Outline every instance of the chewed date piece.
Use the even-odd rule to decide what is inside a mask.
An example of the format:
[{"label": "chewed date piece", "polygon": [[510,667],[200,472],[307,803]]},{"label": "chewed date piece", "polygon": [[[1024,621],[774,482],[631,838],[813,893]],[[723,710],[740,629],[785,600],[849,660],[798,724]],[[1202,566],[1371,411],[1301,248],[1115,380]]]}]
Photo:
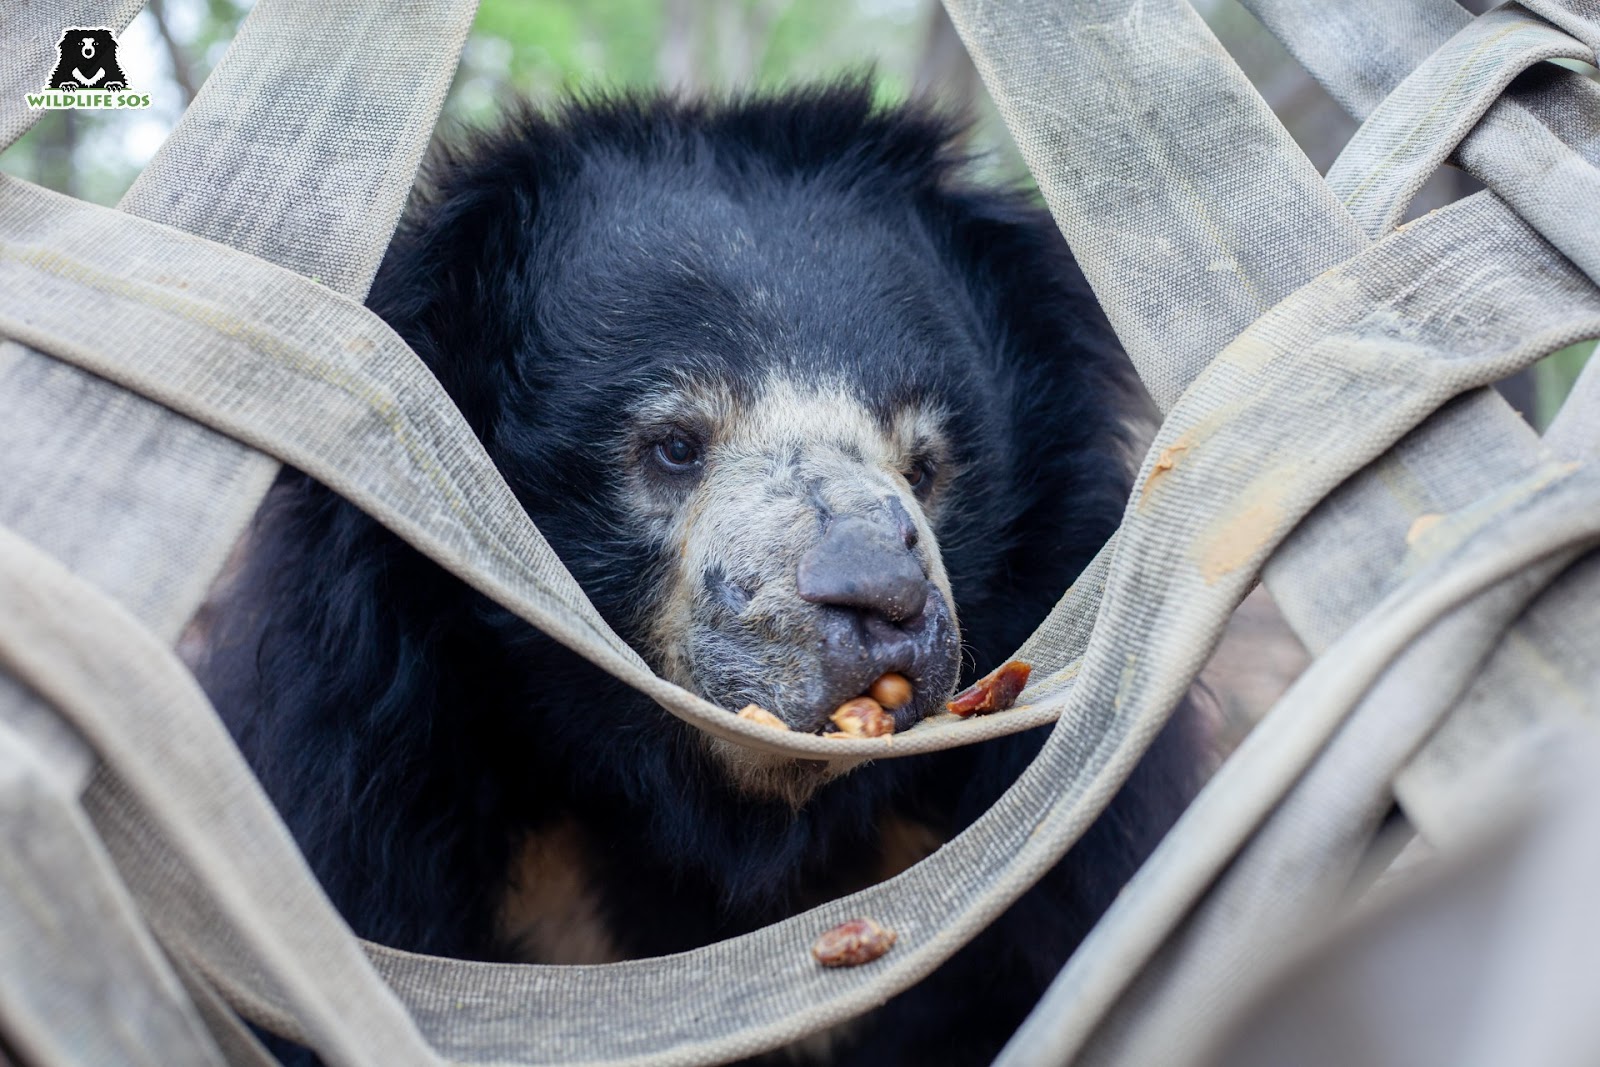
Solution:
[{"label": "chewed date piece", "polygon": [[788,724],[766,709],[754,704],[748,704],[737,712],[737,717],[762,725],[777,729],[789,730]]},{"label": "chewed date piece", "polygon": [[876,701],[869,697],[857,697],[845,702],[832,713],[830,720],[842,735],[853,738],[873,738],[885,736],[894,732],[895,726],[894,717]]},{"label": "chewed date piece", "polygon": [[844,967],[861,965],[883,956],[895,943],[898,935],[867,918],[859,918],[848,921],[823,932],[813,943],[811,951],[817,962],[826,967]]},{"label": "chewed date piece", "polygon": [[958,717],[1010,709],[1025,686],[1031,671],[1030,665],[1019,661],[1009,661],[958,694],[948,702],[947,709]]}]

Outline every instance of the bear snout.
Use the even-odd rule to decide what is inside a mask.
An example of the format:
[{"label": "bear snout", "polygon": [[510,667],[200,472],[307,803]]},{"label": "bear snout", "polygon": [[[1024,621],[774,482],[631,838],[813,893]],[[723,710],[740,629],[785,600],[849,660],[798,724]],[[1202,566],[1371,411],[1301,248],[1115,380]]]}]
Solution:
[{"label": "bear snout", "polygon": [[895,623],[906,622],[919,615],[928,596],[929,582],[923,567],[904,534],[862,517],[848,515],[833,522],[819,542],[802,557],[797,568],[797,591],[801,599],[817,604],[851,608]]},{"label": "bear snout", "polygon": [[[899,730],[942,708],[956,684],[960,663],[959,629],[947,597],[912,559],[915,572],[871,555],[843,553],[842,557],[864,562],[866,569],[847,573],[831,550],[816,556],[806,553],[789,573],[808,572],[799,582],[734,580],[720,564],[707,569],[687,643],[694,688],[731,711],[752,702],[774,713],[796,731],[814,732],[830,729],[829,716],[845,701],[864,694],[884,673],[900,673],[912,683],[911,703],[892,710]],[[913,559],[903,545],[898,552]]]},{"label": "bear snout", "polygon": [[949,608],[917,554],[915,529],[909,522],[893,523],[858,514],[832,518],[819,541],[803,554],[796,568],[796,592],[800,599],[822,609],[815,624],[822,641],[810,706],[803,709],[801,726],[820,729],[838,704],[864,693],[878,677],[890,671],[905,675],[913,684],[913,700],[896,711],[898,729],[912,724],[947,696],[959,665],[959,643]]}]

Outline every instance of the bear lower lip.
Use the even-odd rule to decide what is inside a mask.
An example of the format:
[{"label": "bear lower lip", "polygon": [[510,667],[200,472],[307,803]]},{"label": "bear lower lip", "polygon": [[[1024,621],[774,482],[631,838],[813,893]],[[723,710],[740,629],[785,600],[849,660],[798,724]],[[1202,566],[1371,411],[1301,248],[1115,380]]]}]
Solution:
[{"label": "bear lower lip", "polygon": [[925,687],[919,681],[913,679],[913,698],[908,704],[893,711],[896,721],[896,731],[905,729],[926,718],[943,710],[945,703],[953,689],[953,682],[941,688]]},{"label": "bear lower lip", "polygon": [[831,730],[830,716],[846,701],[865,694],[884,673],[900,673],[912,684],[911,701],[891,711],[898,731],[942,709],[959,674],[959,639],[952,612],[942,595],[932,587],[921,615],[902,626],[864,618],[861,612],[841,607],[807,607],[798,624],[779,631],[720,616],[705,618],[691,638],[692,686],[708,699],[731,712],[753,703],[775,714],[796,732],[813,733]]}]

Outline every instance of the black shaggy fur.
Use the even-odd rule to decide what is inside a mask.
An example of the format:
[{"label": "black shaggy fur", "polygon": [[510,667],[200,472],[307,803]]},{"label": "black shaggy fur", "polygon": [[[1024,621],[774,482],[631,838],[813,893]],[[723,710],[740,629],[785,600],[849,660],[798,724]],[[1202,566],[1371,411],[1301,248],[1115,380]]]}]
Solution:
[{"label": "black shaggy fur", "polygon": [[[47,86],[56,89],[74,87],[94,91],[116,91],[126,88],[126,78],[117,59],[117,43],[109,29],[72,27],[64,31],[58,45],[58,60]],[[74,70],[81,70],[85,76],[96,79],[93,83],[81,81]],[[87,42],[94,54],[87,58],[82,54]]]},{"label": "black shaggy fur", "polygon": [[[682,364],[747,383],[774,361],[846,373],[878,411],[909,395],[936,395],[956,414],[957,448],[971,465],[937,534],[950,572],[967,652],[963,682],[1015,650],[1115,527],[1129,490],[1124,422],[1137,397],[1125,359],[1050,218],[1025,194],[968,185],[948,152],[951,126],[916,110],[875,110],[866,87],[854,85],[713,106],[633,99],[574,104],[551,119],[528,111],[440,156],[378,274],[369,302],[435,370],[531,515],[611,624],[637,643],[661,549],[630,535],[608,449],[627,401]],[[253,554],[203,679],[332,898],[360,935],[412,950],[499,959],[513,950],[492,938],[492,913],[518,832],[574,818],[589,841],[593,896],[615,941],[630,957],[675,952],[748,931],[868,882],[878,861],[877,816],[898,811],[952,835],[982,813],[1039,749],[1039,733],[926,757],[877,762],[824,787],[801,812],[738,795],[680,721],[463,586],[342,499],[301,473],[286,470],[260,517]],[[1186,801],[1198,762],[1191,732],[1171,727],[1102,820],[1056,870],[963,953],[835,1046],[836,1063],[986,1063]],[[735,260],[718,253],[736,233],[774,252]]]}]

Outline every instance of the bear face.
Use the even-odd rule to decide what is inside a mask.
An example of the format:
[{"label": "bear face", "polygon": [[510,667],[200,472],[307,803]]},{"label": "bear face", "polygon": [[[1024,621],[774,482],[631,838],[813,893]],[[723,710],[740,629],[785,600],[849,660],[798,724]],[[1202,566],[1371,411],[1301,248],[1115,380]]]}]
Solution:
[{"label": "bear face", "polygon": [[[928,511],[940,500],[937,482],[955,477],[943,427],[949,406],[922,384],[938,373],[912,351],[886,351],[889,372],[898,377],[896,400],[867,403],[859,368],[828,357],[837,342],[816,329],[823,308],[842,310],[850,287],[797,301],[771,281],[768,246],[791,239],[753,219],[761,237],[733,247],[732,259],[685,263],[706,241],[663,225],[661,257],[673,256],[683,275],[673,282],[719,290],[716,318],[693,300],[645,300],[646,325],[626,321],[639,296],[592,309],[612,329],[681,337],[682,353],[656,351],[624,383],[597,382],[577,401],[594,434],[558,464],[588,466],[607,489],[595,506],[594,529],[620,529],[628,541],[651,552],[649,579],[604,605],[664,675],[725,707],[761,704],[798,730],[821,730],[832,710],[889,670],[911,679],[915,697],[898,712],[903,727],[942,704],[956,678],[959,662],[953,598]],[[559,270],[541,288],[571,314],[598,289],[580,272],[574,296],[563,291],[573,281]],[[657,274],[656,255],[635,244],[604,252],[603,272],[645,259],[644,273]],[[619,352],[587,354],[592,366],[617,366]],[[905,324],[885,324],[885,344],[904,341]],[[727,207],[722,193],[703,194],[717,208]],[[633,279],[618,284],[637,293]]]},{"label": "bear face", "polygon": [[[800,730],[820,730],[833,709],[889,670],[910,678],[915,698],[898,712],[900,728],[943,704],[960,667],[955,600],[940,545],[1004,543],[1009,516],[989,499],[1000,494],[1002,427],[1016,406],[1017,370],[994,344],[970,286],[937,252],[933,228],[850,172],[771,175],[759,191],[719,158],[692,164],[643,152],[580,160],[523,194],[538,204],[527,241],[525,274],[503,282],[523,304],[523,336],[505,341],[518,424],[582,428],[582,433],[501,436],[497,460],[604,614],[664,675],[731,710],[755,702]],[[553,481],[581,470],[586,486],[580,495]]]},{"label": "bear face", "polygon": [[116,91],[126,89],[126,79],[117,60],[117,43],[109,29],[72,27],[64,30],[58,45],[58,61],[48,83],[49,88],[70,91],[81,89]]},{"label": "bear face", "polygon": [[[575,104],[551,119],[528,111],[439,153],[378,274],[369,302],[428,362],[543,533],[606,618],[659,672],[730,710],[758,702],[798,730],[820,729],[832,707],[890,669],[913,681],[914,700],[896,713],[903,729],[1018,647],[1116,527],[1131,482],[1128,421],[1141,410],[1132,373],[1050,218],[1025,193],[970,184],[950,148],[953,126],[916,109],[877,110],[865,85],[713,105],[638,98]],[[1032,758],[1038,734],[855,768],[753,756],[702,734],[467,588],[305,475],[285,470],[266,505],[202,679],[335,903],[361,935],[411,950],[484,958],[582,963],[676,952],[752,929],[897,873],[974,820]],[[1099,827],[1003,921],[941,972],[953,1002],[909,1008],[930,1048],[954,1056],[953,1027],[979,1059],[991,1053],[1183,805],[1197,760],[1182,730],[1159,742]]]},{"label": "bear face", "polygon": [[[657,389],[636,410],[622,456],[633,461],[612,475],[625,486],[621,503],[627,522],[658,549],[661,581],[652,593],[645,644],[661,673],[727,708],[762,705],[797,730],[823,730],[833,709],[891,670],[912,681],[913,698],[896,712],[901,728],[942,705],[959,671],[959,646],[952,593],[925,504],[934,498],[936,454],[946,452],[939,407],[925,398],[876,414],[861,401],[861,382],[810,362],[770,366],[751,382],[718,367],[702,380]],[[775,324],[773,339],[752,342],[770,350],[788,329]]]}]

